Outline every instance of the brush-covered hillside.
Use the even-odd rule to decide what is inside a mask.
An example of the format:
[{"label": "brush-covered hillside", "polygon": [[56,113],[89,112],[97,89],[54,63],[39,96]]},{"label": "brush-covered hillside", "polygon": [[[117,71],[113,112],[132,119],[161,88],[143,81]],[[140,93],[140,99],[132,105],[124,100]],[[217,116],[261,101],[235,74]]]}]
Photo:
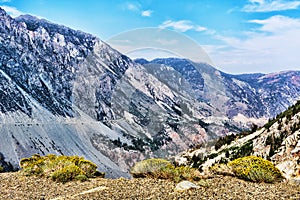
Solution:
[{"label": "brush-covered hillside", "polygon": [[299,100],[296,104],[290,107],[285,111],[277,115],[274,119],[270,119],[264,126],[259,128],[255,126],[248,132],[243,132],[237,135],[231,135],[223,137],[214,142],[210,143],[205,146],[200,147],[196,149],[192,149],[182,153],[176,157],[176,162],[180,165],[189,165],[200,169],[204,171],[209,169],[212,165],[223,163],[225,164],[235,159],[246,156],[253,155],[261,157],[271,161],[277,166],[286,178],[291,179],[295,179],[299,178],[300,160],[300,102]]}]

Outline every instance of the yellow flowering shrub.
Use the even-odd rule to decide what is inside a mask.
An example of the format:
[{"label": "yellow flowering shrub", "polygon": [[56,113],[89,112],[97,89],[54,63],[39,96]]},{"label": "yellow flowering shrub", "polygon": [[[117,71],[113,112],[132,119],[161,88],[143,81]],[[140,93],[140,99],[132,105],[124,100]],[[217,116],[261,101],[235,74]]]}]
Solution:
[{"label": "yellow flowering shrub", "polygon": [[259,157],[253,156],[246,156],[248,157],[239,158],[228,163],[228,166],[231,167],[232,172],[238,177],[245,180],[255,182],[263,182],[272,183],[277,181],[281,181],[283,178],[282,174],[279,169],[275,167],[273,163],[269,161]]}]

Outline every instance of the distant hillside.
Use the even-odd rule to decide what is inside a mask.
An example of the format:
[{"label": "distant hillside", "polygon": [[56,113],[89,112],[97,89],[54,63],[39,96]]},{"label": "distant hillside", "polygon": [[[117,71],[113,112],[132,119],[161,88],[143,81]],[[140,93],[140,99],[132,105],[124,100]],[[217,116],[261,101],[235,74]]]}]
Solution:
[{"label": "distant hillside", "polygon": [[190,150],[179,155],[176,159],[179,164],[190,165],[205,170],[209,167],[217,163],[226,163],[234,159],[250,155],[256,155],[272,161],[283,173],[286,178],[298,178],[300,174],[300,115],[300,100],[296,104],[290,107],[285,111],[279,114],[273,119],[272,119],[261,128],[254,127],[252,131],[248,132],[244,132],[238,135],[226,136],[217,140],[216,142],[201,148]]},{"label": "distant hillside", "polygon": [[[222,112],[228,117],[237,121],[240,121],[247,118],[264,118],[266,119],[275,117],[276,115],[285,110],[291,105],[295,103],[300,97],[300,71],[289,71],[267,74],[249,74],[233,75],[224,73],[205,63],[196,63],[186,59],[174,58],[159,58],[151,61],[140,59],[134,60],[137,62],[144,65],[147,69],[157,68],[157,64],[171,67],[180,74],[190,87],[189,93],[193,95],[197,99],[208,103]],[[162,76],[169,72],[166,70],[161,69],[157,75]]]}]

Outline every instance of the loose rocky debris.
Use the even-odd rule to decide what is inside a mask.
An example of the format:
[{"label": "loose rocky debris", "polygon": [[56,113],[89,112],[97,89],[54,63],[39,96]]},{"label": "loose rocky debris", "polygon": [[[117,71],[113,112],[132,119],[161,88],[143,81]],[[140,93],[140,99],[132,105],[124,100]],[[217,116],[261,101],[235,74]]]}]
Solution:
[{"label": "loose rocky debris", "polygon": [[177,192],[175,191],[176,183],[168,180],[140,178],[128,180],[123,178],[117,179],[109,179],[97,178],[84,182],[74,181],[63,184],[51,181],[50,179],[35,177],[26,177],[18,173],[0,173],[0,199],[16,199],[29,200],[41,199],[54,200],[73,199],[77,200],[110,199],[185,199],[256,199],[300,199],[300,187],[296,185],[284,182],[273,184],[247,182],[233,177],[225,176],[216,176],[210,179],[202,180],[193,183],[198,186],[198,188]]}]

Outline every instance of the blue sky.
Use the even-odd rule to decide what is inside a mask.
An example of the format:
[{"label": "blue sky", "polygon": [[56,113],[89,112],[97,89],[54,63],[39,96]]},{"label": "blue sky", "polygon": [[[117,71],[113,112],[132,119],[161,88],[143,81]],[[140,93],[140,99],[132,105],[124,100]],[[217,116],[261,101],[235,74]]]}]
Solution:
[{"label": "blue sky", "polygon": [[167,0],[109,0],[12,0],[0,0],[0,6],[14,17],[21,14],[31,14],[61,24],[93,34],[105,41],[121,33],[135,29],[151,27],[173,30],[196,41],[207,52],[217,68],[226,72],[233,73],[272,72],[286,70],[300,70],[300,0],[193,0],[179,0],[175,1]]}]

